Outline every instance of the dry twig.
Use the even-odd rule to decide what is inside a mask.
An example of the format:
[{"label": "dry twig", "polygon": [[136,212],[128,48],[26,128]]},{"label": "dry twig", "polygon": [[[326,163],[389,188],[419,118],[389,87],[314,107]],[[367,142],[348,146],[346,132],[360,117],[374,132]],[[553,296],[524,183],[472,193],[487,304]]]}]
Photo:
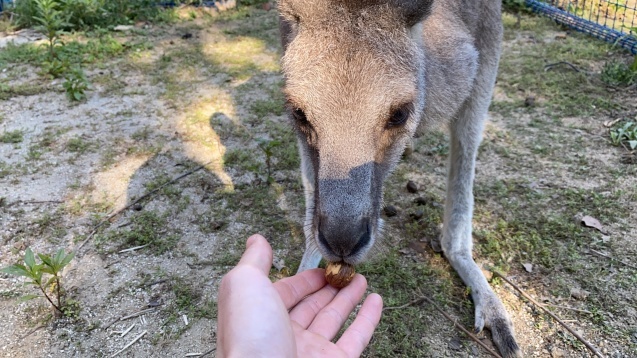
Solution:
[{"label": "dry twig", "polygon": [[145,309],[129,315],[118,318],[113,321],[104,327],[104,330],[108,329],[109,327],[118,322],[137,317],[144,314],[151,312],[155,310],[155,306],[151,308]]},{"label": "dry twig", "polygon": [[585,310],[569,307],[565,306],[550,304],[542,304],[543,306],[547,306],[559,308],[563,309],[570,310],[583,313],[589,314],[593,314],[592,312]]},{"label": "dry twig", "polygon": [[19,204],[59,204],[64,203],[64,201],[56,200],[49,200],[35,201],[31,201],[17,200],[17,201],[10,203],[6,205],[8,207],[13,206]]},{"label": "dry twig", "polygon": [[216,350],[216,346],[215,348],[213,348],[207,351],[198,357],[200,357],[200,358],[210,354],[214,352]]},{"label": "dry twig", "polygon": [[148,332],[146,330],[136,337],[119,351],[112,355],[111,358],[115,357],[121,353],[123,352],[140,339]]},{"label": "dry twig", "polygon": [[146,247],[150,244],[146,244],[144,245],[133,247],[126,249],[120,250],[119,253],[123,253],[135,251]]},{"label": "dry twig", "polygon": [[403,305],[399,306],[391,307],[387,307],[383,308],[383,311],[387,310],[402,309],[413,305],[417,305],[423,302],[426,302],[432,306],[454,325],[458,329],[467,335],[468,337],[481,346],[486,350],[493,356],[498,358],[502,358],[500,355],[484,343],[476,336],[457,322],[457,320],[452,317],[431,300],[427,297],[421,292],[422,296]]},{"label": "dry twig", "polygon": [[612,257],[601,252],[597,251],[593,249],[589,249],[589,251],[599,256],[601,256],[620,263],[624,265],[633,269],[637,269],[637,267],[633,265],[627,263]]},{"label": "dry twig", "polygon": [[548,64],[544,66],[544,70],[547,71],[556,66],[561,65],[566,65],[568,66],[576,72],[581,72],[581,70],[574,65],[566,61],[559,61],[559,62]]},{"label": "dry twig", "polygon": [[536,301],[529,295],[518,286],[511,281],[504,275],[497,271],[492,271],[494,274],[506,282],[514,288],[523,296],[531,302],[540,308],[549,315],[560,324],[581,342],[595,355],[602,358],[604,357],[599,351],[598,349],[576,332],[569,326],[563,321],[559,318],[553,313],[541,304]]},{"label": "dry twig", "polygon": [[25,338],[34,333],[38,330],[43,328],[47,326],[44,325],[40,325],[34,328],[30,331],[19,338],[19,341],[23,340]]},{"label": "dry twig", "polygon": [[155,194],[165,187],[174,183],[204,168],[208,165],[212,163],[212,161],[210,161],[173,179],[169,181],[149,192],[143,195],[126,206],[110,215],[95,226],[84,241],[81,243],[75,251],[76,253],[97,233],[98,229],[115,218],[117,216],[123,212],[129,209],[141,201]]}]

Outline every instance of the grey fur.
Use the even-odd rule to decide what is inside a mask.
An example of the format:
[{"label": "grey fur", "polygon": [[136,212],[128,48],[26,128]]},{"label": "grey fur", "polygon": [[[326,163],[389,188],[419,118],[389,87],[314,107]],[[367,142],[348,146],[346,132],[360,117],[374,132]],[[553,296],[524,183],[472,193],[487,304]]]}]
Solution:
[{"label": "grey fur", "polygon": [[[306,203],[306,248],[299,271],[316,267],[322,256],[331,261],[341,260],[354,264],[363,261],[381,230],[380,212],[383,182],[400,158],[402,152],[417,130],[424,131],[439,123],[448,123],[451,134],[448,186],[441,246],[451,264],[471,290],[475,308],[475,330],[489,329],[503,357],[520,357],[521,353],[515,341],[512,324],[503,305],[494,293],[472,257],[473,184],[476,154],[492,94],[499,60],[502,31],[500,16],[500,1],[486,0],[386,0],[339,1],[279,0],[282,42],[285,51],[282,62],[286,80],[285,91],[292,124],[297,130]],[[398,122],[406,118],[404,125],[390,125],[388,121]]]}]

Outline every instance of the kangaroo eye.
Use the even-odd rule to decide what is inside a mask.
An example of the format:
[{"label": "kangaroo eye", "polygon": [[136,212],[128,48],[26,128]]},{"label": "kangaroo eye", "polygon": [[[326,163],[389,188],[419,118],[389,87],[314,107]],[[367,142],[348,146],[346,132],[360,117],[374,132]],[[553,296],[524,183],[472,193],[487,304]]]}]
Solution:
[{"label": "kangaroo eye", "polygon": [[390,128],[400,126],[404,124],[407,120],[409,117],[410,112],[409,108],[406,107],[408,106],[403,106],[399,108],[394,110],[393,111],[390,117],[387,122],[387,127]]},{"label": "kangaroo eye", "polygon": [[292,111],[292,114],[294,118],[299,124],[303,125],[307,124],[307,118],[303,110],[297,108]]}]

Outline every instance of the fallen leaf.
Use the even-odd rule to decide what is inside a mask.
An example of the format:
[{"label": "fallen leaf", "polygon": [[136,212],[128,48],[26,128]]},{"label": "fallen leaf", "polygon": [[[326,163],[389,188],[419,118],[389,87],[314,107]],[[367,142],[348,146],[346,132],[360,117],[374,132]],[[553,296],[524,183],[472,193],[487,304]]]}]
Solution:
[{"label": "fallen leaf", "polygon": [[590,216],[584,216],[581,220],[582,224],[587,227],[594,228],[600,231],[604,231],[602,225],[597,219]]},{"label": "fallen leaf", "polygon": [[524,263],[523,266],[527,272],[531,273],[533,269],[533,264],[529,263]]}]

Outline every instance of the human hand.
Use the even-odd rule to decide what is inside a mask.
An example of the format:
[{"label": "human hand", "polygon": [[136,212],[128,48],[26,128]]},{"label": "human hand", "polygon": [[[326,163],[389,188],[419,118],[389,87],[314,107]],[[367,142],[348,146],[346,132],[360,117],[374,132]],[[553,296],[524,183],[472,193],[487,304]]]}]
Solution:
[{"label": "human hand", "polygon": [[368,344],[381,316],[382,300],[378,294],[370,294],[359,311],[355,319],[336,343],[331,342],[364,294],[367,286],[365,278],[358,274],[348,286],[340,290],[327,285],[322,269],[309,270],[273,283],[269,280],[268,275],[272,262],[272,251],[268,242],[260,234],[248,238],[246,250],[237,266],[223,278],[219,293],[217,339],[217,357],[358,357]]}]

